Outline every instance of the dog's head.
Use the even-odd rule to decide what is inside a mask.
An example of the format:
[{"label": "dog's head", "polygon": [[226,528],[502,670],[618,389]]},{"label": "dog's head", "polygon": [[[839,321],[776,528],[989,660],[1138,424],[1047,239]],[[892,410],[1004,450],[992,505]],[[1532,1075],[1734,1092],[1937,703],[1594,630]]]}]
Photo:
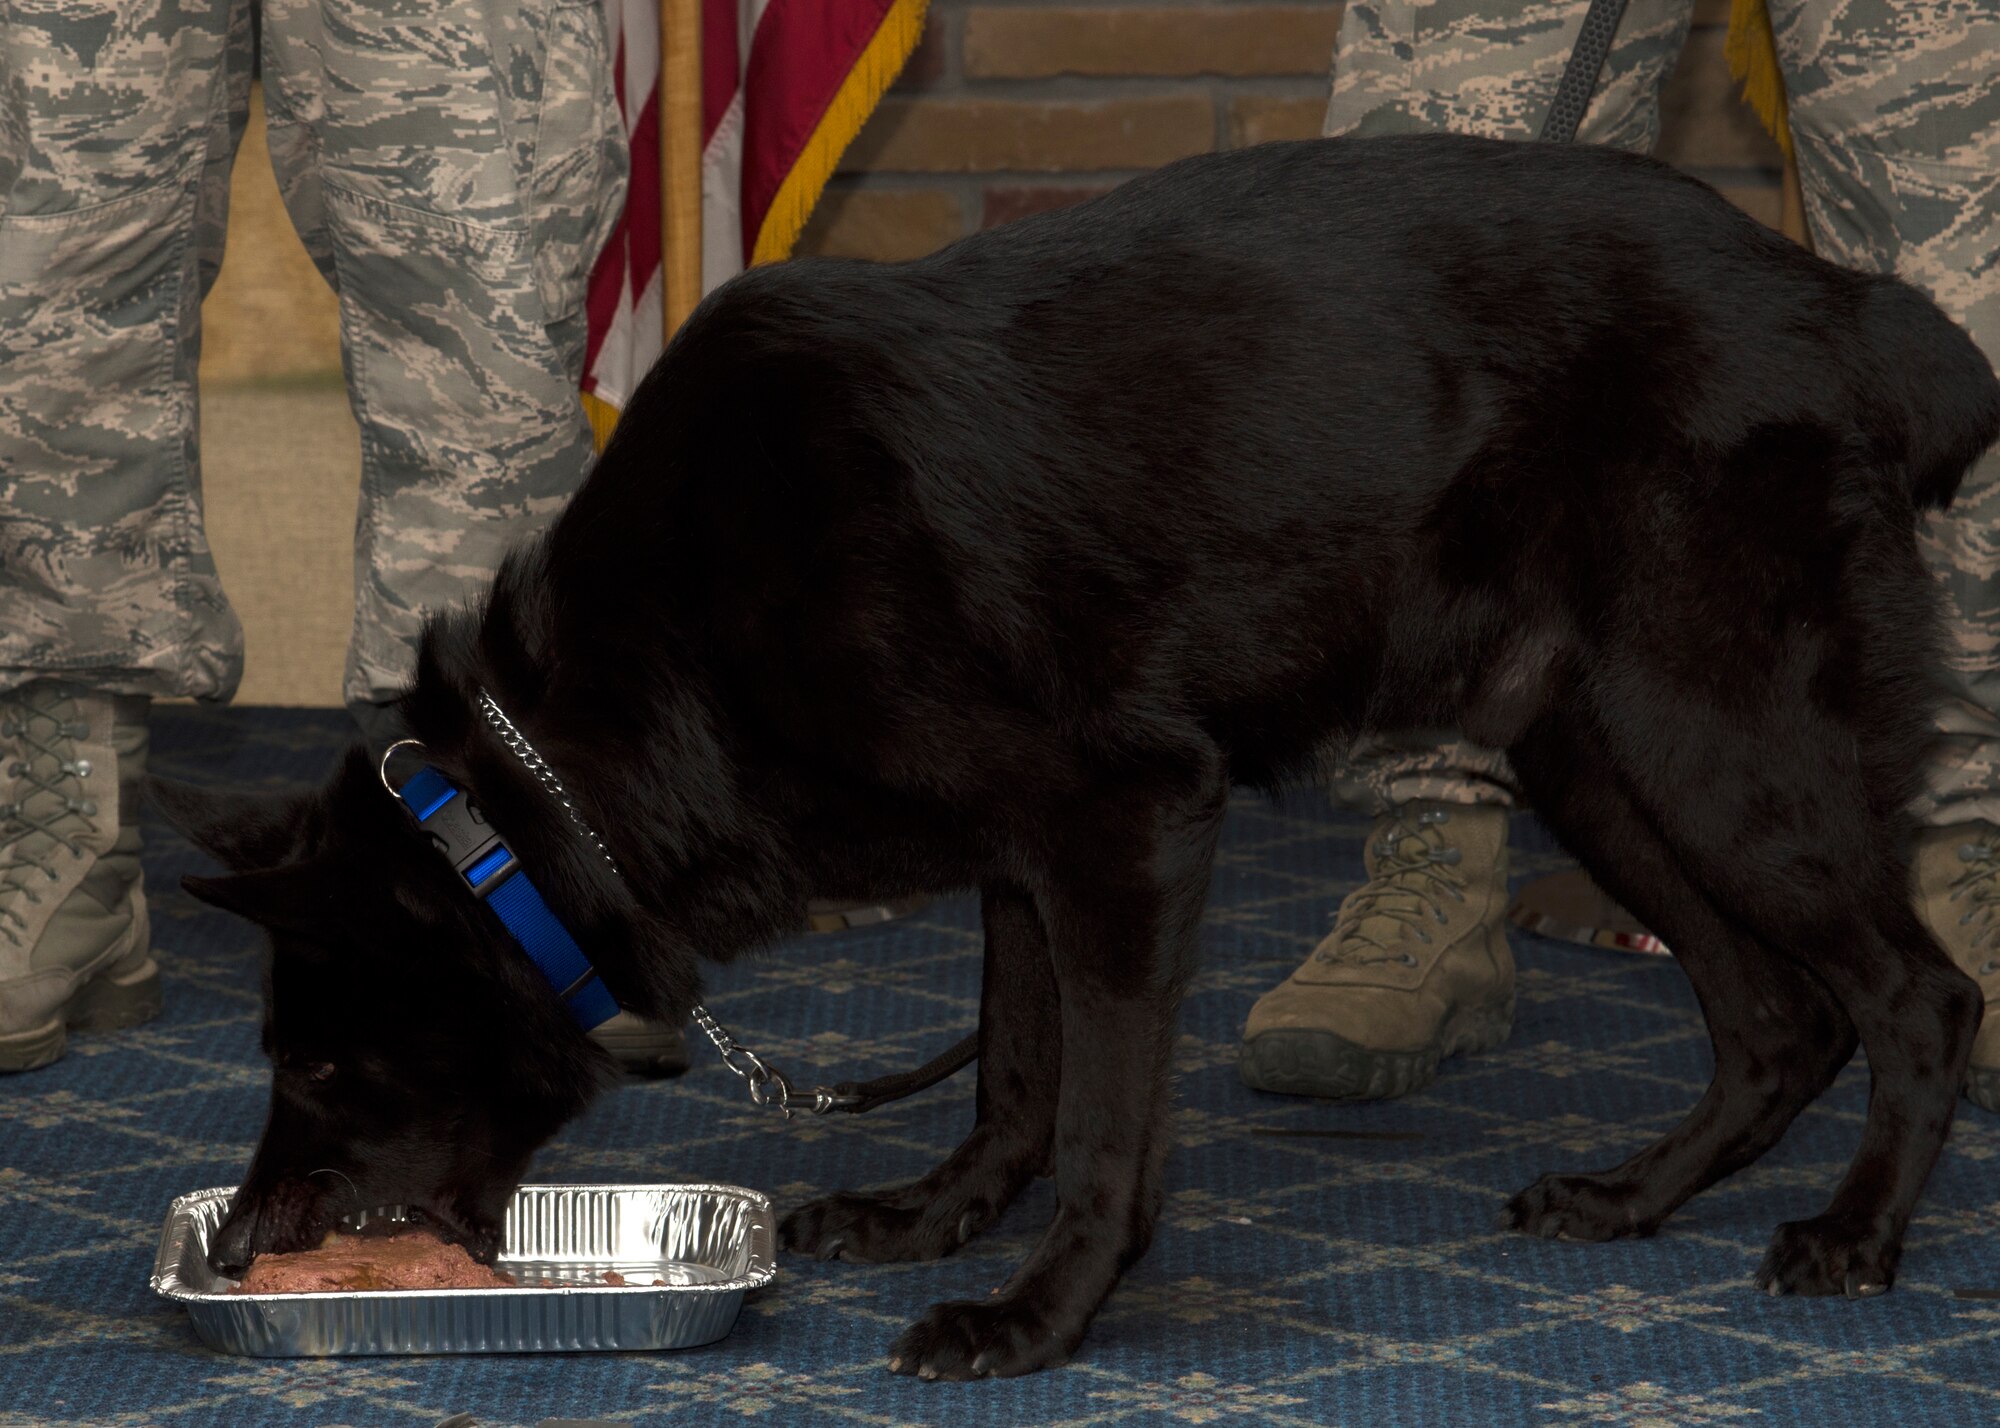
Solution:
[{"label": "dog's head", "polygon": [[356,746],[324,788],[305,796],[225,794],[153,779],[150,792],[168,819],[229,869],[229,876],[183,880],[192,895],[259,923],[270,935],[262,1042],[274,1071],[268,1121],[231,1211],[212,1242],[209,1263],[218,1273],[239,1278],[253,1254],[309,1248],[348,1214],[388,1205],[406,1206],[483,1260],[496,1254],[506,1206],[534,1151],[615,1074],[611,1061],[579,1030],[493,913],[479,904],[382,784],[365,750]]}]

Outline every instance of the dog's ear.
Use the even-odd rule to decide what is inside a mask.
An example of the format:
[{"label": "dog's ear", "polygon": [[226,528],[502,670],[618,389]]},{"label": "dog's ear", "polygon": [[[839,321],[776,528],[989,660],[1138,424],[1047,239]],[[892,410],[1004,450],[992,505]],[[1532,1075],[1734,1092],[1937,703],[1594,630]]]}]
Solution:
[{"label": "dog's ear", "polygon": [[227,792],[151,775],[145,780],[148,798],[170,824],[232,871],[239,872],[277,867],[299,851],[305,802],[304,796]]},{"label": "dog's ear", "polygon": [[353,902],[339,868],[330,860],[314,859],[284,866],[245,872],[217,878],[183,876],[182,887],[193,897],[277,931],[286,931],[321,940],[340,935],[349,925]]}]

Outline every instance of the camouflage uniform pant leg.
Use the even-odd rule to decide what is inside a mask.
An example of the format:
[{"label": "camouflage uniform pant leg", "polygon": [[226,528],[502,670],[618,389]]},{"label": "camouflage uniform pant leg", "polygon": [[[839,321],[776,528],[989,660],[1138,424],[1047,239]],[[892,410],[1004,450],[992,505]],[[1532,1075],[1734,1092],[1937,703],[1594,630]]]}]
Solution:
[{"label": "camouflage uniform pant leg", "polygon": [[1456,804],[1493,804],[1511,807],[1520,791],[1505,753],[1467,741],[1454,729],[1370,734],[1321,751],[1319,779],[1336,805],[1381,817],[1401,805],[1421,798]]},{"label": "camouflage uniform pant leg", "polygon": [[[1341,22],[1325,134],[1382,134],[1443,130],[1530,141],[1540,132],[1588,7],[1588,0],[1552,0],[1524,5],[1495,0],[1350,0]],[[1335,802],[1378,814],[1415,799],[1510,805],[1519,789],[1504,753],[1473,744],[1451,729],[1366,736],[1322,756],[1322,775]],[[1578,135],[1581,141],[1649,151],[1658,138],[1661,89],[1682,48],[1691,18],[1693,0],[1631,0]]]},{"label": "camouflage uniform pant leg", "polygon": [[264,0],[265,74],[274,166],[294,224],[340,296],[344,366],[364,444],[356,559],[356,612],[343,695],[362,717],[405,684],[423,614],[476,596],[508,547],[540,530],[582,480],[592,457],[592,437],[579,400],[588,272],[622,209],[627,161],[603,10],[598,0],[409,0],[389,8],[363,0]]},{"label": "camouflage uniform pant leg", "polygon": [[[1541,130],[1589,5],[1583,0],[1350,0],[1339,29],[1325,134],[1451,131],[1508,139],[1534,139]],[[1659,93],[1683,46],[1692,15],[1693,0],[1630,0],[1578,134],[1578,141],[1649,151],[1659,137]]]},{"label": "camouflage uniform pant leg", "polygon": [[0,6],[0,689],[52,674],[120,693],[228,698],[241,676],[241,630],[223,596],[202,529],[198,469],[195,374],[200,302],[220,263],[230,164],[247,110],[250,58],[249,10],[243,0],[16,0]]},{"label": "camouflage uniform pant leg", "polygon": [[[1817,252],[1847,266],[1896,273],[1927,291],[2000,365],[2000,0],[1769,0],[1808,219]],[[1929,519],[1920,539],[1947,598],[1947,701],[1940,720],[1943,734],[1917,814],[1934,827],[1981,818],[2000,825],[2000,453],[1989,453],[1967,479],[1952,510]]]}]

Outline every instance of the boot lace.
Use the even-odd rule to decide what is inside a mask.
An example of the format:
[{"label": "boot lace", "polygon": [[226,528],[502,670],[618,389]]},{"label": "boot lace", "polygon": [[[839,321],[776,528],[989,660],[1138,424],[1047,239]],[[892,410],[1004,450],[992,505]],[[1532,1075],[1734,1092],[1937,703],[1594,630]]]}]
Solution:
[{"label": "boot lace", "polygon": [[90,732],[73,698],[56,685],[32,684],[0,698],[0,757],[7,761],[0,771],[0,795],[12,798],[0,805],[0,936],[18,948],[29,925],[23,904],[40,904],[44,888],[61,878],[52,861],[59,848],[79,857],[84,852],[77,837],[91,831],[98,806],[84,795],[82,780],[91,773],[90,761],[74,757],[73,741]]},{"label": "boot lace", "polygon": [[1393,822],[1377,829],[1375,872],[1366,886],[1350,896],[1342,910],[1341,926],[1315,956],[1320,962],[1365,965],[1394,962],[1415,966],[1418,958],[1399,942],[1413,936],[1424,945],[1433,942],[1431,927],[1449,924],[1444,901],[1466,902],[1465,878],[1457,871],[1463,852],[1448,841],[1441,830],[1451,819],[1447,809],[1404,807]]},{"label": "boot lace", "polygon": [[1949,900],[1967,904],[1959,920],[1960,925],[1972,928],[1971,946],[1990,954],[1974,975],[1983,978],[2000,972],[2000,956],[1994,955],[2000,935],[2000,839],[1983,836],[1959,846],[1957,856],[1967,867],[1952,884]]}]

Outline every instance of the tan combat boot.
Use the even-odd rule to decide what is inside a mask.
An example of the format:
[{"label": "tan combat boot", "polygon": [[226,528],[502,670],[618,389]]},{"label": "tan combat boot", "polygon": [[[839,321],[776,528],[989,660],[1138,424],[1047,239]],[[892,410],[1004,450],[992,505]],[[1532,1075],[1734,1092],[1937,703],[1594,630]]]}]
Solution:
[{"label": "tan combat boot", "polygon": [[1347,1099],[1396,1097],[1430,1084],[1443,1058],[1499,1046],[1511,1031],[1515,973],[1503,923],[1507,905],[1507,809],[1417,800],[1378,822],[1365,853],[1369,882],[1344,899],[1333,931],[1293,975],[1253,1005],[1244,1033],[1238,1068],[1245,1083],[1260,1090]]},{"label": "tan combat boot", "polygon": [[1984,821],[1924,830],[1918,840],[1916,863],[1918,913],[1956,964],[1977,981],[1985,997],[1985,1010],[1973,1048],[1965,1092],[1973,1103],[1989,1111],[2000,1111],[2000,830]]},{"label": "tan combat boot", "polygon": [[156,1015],[162,1007],[158,972],[149,955],[149,923],[140,879],[138,805],[145,760],[147,700],[102,694],[42,679],[0,697],[0,1073],[44,1066],[63,1054],[67,1028],[102,1030],[135,1024]]}]

